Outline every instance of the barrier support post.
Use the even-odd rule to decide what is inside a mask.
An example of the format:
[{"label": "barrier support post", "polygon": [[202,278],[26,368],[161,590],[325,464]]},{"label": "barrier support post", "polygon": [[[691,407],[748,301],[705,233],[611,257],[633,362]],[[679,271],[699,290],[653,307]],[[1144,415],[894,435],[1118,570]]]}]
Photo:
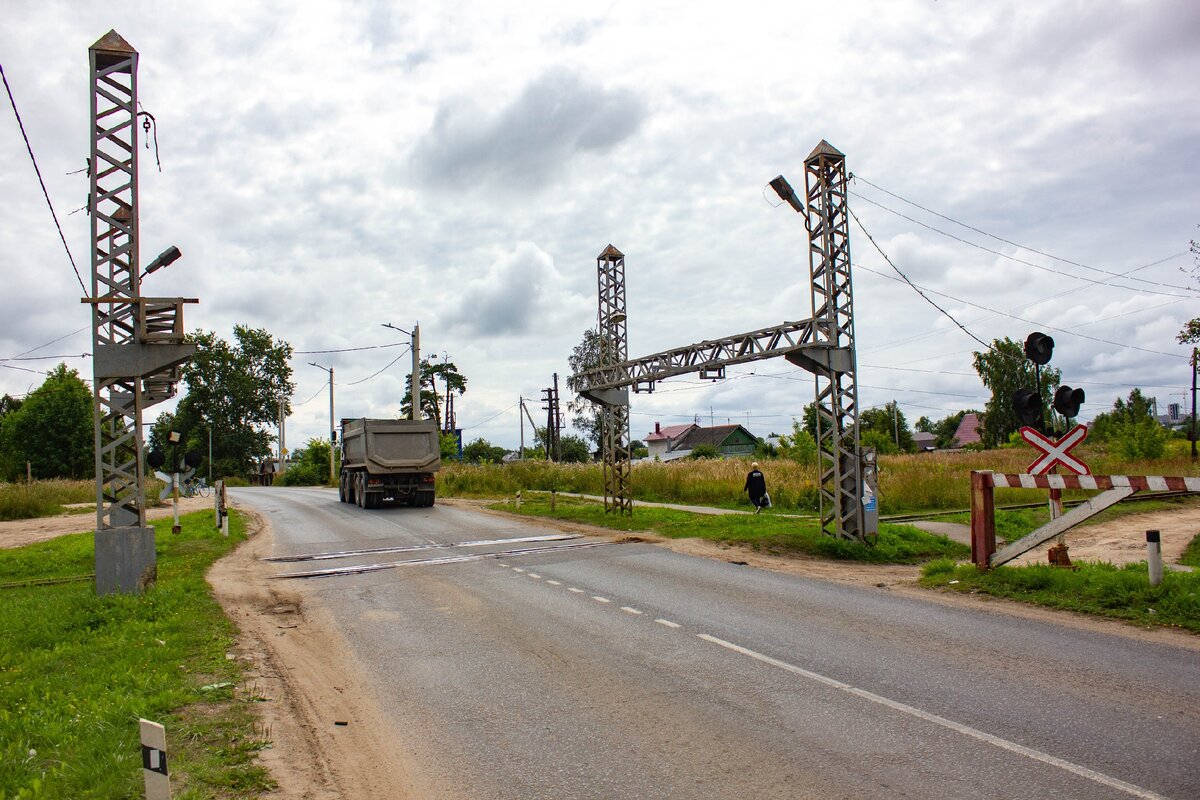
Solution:
[{"label": "barrier support post", "polygon": [[996,549],[994,514],[994,496],[992,474],[986,471],[971,471],[971,560],[981,572],[989,569],[989,559]]}]

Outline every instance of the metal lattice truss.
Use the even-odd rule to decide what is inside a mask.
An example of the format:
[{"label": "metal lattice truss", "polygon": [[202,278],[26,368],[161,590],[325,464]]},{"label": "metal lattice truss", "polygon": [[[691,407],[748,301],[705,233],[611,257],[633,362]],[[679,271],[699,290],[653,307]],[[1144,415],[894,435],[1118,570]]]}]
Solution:
[{"label": "metal lattice truss", "polygon": [[[597,258],[598,292],[598,319],[600,339],[599,365],[601,369],[624,363],[628,358],[627,316],[624,255],[610,244]],[[605,485],[605,503],[606,513],[632,514],[631,479],[631,457],[628,406],[627,400],[624,404],[604,404],[602,412],[602,435],[601,448]]]},{"label": "metal lattice truss", "polygon": [[92,296],[83,300],[92,305],[97,493],[97,530],[145,526],[142,445],[142,409],[173,395],[179,367],[195,349],[183,343],[182,305],[184,298],[144,298],[140,296],[138,232],[137,52],[113,30],[90,47],[91,102],[90,199],[92,250]]},{"label": "metal lattice truss", "polygon": [[823,528],[846,538],[864,538],[857,388],[846,171],[844,155],[823,140],[805,161],[806,203],[806,222],[810,235],[810,265],[814,347],[794,354],[789,360],[814,373],[816,385],[817,437],[820,479],[821,516]]},{"label": "metal lattice truss", "polygon": [[602,405],[602,452],[605,470],[606,509],[630,509],[628,455],[628,389],[652,391],[657,380],[695,372],[708,379],[723,379],[725,366],[781,357],[815,374],[822,527],[828,533],[862,540],[868,535],[863,514],[863,474],[859,456],[856,370],[844,155],[823,140],[806,160],[806,203],[803,207],[810,236],[810,270],[813,317],[719,339],[701,342],[635,359],[624,357],[627,350],[624,256],[610,245],[598,259],[601,350],[599,367],[573,376],[580,395]]}]

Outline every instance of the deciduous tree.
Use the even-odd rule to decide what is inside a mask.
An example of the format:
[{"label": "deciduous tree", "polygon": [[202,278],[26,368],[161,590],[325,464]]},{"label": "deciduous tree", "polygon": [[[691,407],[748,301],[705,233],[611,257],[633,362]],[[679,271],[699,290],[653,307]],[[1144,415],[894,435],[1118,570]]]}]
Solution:
[{"label": "deciduous tree", "polygon": [[23,479],[27,460],[35,478],[84,478],[95,475],[93,403],[92,391],[74,370],[61,363],[48,374],[43,384],[22,401],[10,402],[0,422],[0,465],[7,480]]},{"label": "deciduous tree", "polygon": [[[1023,344],[1007,338],[994,340],[989,350],[973,353],[973,364],[985,387],[991,391],[992,397],[985,406],[983,427],[981,437],[986,447],[994,447],[1007,441],[1011,433],[1023,426],[1013,407],[1013,395],[1019,389],[1036,390],[1035,364],[1025,357]],[[1049,409],[1054,391],[1060,382],[1061,372],[1055,368],[1041,367],[1041,395],[1044,408]]]}]

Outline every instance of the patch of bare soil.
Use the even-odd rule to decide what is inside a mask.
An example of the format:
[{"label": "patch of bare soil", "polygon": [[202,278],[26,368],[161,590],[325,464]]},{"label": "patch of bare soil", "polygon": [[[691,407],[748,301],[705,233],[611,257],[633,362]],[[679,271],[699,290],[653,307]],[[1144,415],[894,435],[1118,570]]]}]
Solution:
[{"label": "patch of bare soil", "polygon": [[[0,521],[0,549],[7,549],[47,540],[68,534],[95,530],[95,514],[93,505],[88,507],[93,509],[87,513],[65,513],[61,515],[24,520]],[[206,498],[200,497],[182,498],[179,502],[180,515],[213,508],[214,501],[211,496]],[[169,505],[147,509],[147,519],[159,519],[172,516],[173,508]]]},{"label": "patch of bare soil", "polygon": [[261,761],[279,784],[272,796],[286,800],[322,800],[366,798],[418,798],[431,795],[413,775],[394,748],[388,726],[335,624],[326,614],[305,604],[303,589],[268,577],[275,569],[259,559],[271,553],[272,532],[265,519],[252,510],[242,509],[249,517],[250,538],[211,569],[207,577],[218,600],[239,631],[234,655],[246,663],[246,679],[265,700],[257,706],[272,746],[261,752]]},{"label": "patch of bare soil", "polygon": [[[1176,629],[1140,627],[1124,622],[1040,607],[985,595],[925,589],[919,585],[920,567],[907,565],[880,565],[823,560],[804,556],[779,556],[764,554],[747,547],[713,542],[702,539],[671,539],[642,532],[628,534],[579,523],[536,518],[533,522],[550,528],[618,541],[637,541],[657,544],[684,554],[716,559],[762,569],[886,591],[944,605],[979,609],[1007,615],[1200,651],[1200,636]],[[1074,531],[1067,536],[1078,534],[1079,552],[1069,537],[1071,558],[1078,560],[1084,558],[1081,552],[1102,553],[1112,557],[1097,560],[1111,560],[1123,554],[1130,561],[1143,560],[1145,556],[1144,530],[1158,528],[1163,532],[1164,560],[1176,561],[1191,538],[1199,531],[1200,509],[1190,508],[1124,517],[1113,522]],[[447,502],[467,505],[482,512],[513,517],[505,512],[484,508],[486,501],[454,500]],[[1192,531],[1180,547],[1176,531]],[[1140,557],[1127,543],[1134,540],[1141,541]],[[1167,531],[1171,531],[1171,557],[1167,555]],[[1042,548],[1040,558],[1045,563],[1046,555]]]},{"label": "patch of bare soil", "polygon": [[[1160,530],[1163,561],[1168,564],[1176,563],[1192,540],[1200,533],[1200,507],[1186,507],[1176,510],[1153,512],[1125,516],[1105,523],[1071,529],[1065,534],[1070,558],[1074,561],[1108,562],[1119,566],[1146,560],[1147,556],[1145,531]],[[1056,542],[1052,541],[1014,560],[1013,564],[1048,563],[1047,550]]]}]

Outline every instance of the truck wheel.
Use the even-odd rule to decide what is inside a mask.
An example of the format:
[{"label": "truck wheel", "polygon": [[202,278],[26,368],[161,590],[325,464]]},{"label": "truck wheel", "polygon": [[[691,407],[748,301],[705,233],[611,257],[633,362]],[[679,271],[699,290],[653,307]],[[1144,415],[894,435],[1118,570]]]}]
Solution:
[{"label": "truck wheel", "polygon": [[367,508],[365,496],[365,481],[360,479],[356,481],[355,489],[356,503],[359,507],[364,509]]},{"label": "truck wheel", "polygon": [[339,476],[339,485],[338,490],[339,502],[343,503],[347,502],[346,491],[346,483],[345,476]]}]

